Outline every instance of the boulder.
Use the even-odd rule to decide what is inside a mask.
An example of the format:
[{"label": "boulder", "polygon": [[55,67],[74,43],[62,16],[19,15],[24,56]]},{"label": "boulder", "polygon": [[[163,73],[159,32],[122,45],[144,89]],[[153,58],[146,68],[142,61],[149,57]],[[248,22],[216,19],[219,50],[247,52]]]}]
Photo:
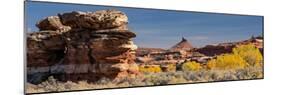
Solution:
[{"label": "boulder", "polygon": [[102,11],[90,12],[79,12],[75,11],[68,13],[59,14],[58,16],[60,17],[63,24],[69,26],[73,28],[82,28],[98,30],[101,29],[107,29],[121,27],[126,27],[127,22],[128,24],[128,19],[126,15],[123,12],[115,10],[100,10]]},{"label": "boulder", "polygon": [[62,24],[60,18],[57,16],[51,16],[47,17],[44,19],[38,22],[36,25],[39,29],[41,31],[46,30],[61,31],[65,31],[70,30],[70,27],[66,26]]}]

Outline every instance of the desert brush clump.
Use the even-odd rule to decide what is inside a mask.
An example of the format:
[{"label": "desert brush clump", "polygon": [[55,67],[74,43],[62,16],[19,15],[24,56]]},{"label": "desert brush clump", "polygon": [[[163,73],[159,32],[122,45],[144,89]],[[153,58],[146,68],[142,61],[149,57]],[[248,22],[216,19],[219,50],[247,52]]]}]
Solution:
[{"label": "desert brush clump", "polygon": [[182,64],[182,70],[185,71],[198,71],[202,69],[201,65],[199,65],[201,64],[194,61],[190,61],[192,62],[187,62]]},{"label": "desert brush clump", "polygon": [[175,72],[177,67],[176,68],[176,64],[170,63],[169,64],[161,65],[160,65],[163,72],[165,71],[166,72]]},{"label": "desert brush clump", "polygon": [[233,80],[250,79],[258,79],[263,78],[263,71],[262,67],[249,67],[247,68],[242,69],[222,70],[213,69],[211,70],[204,69],[197,71],[190,71],[186,72],[184,71],[168,72],[150,73],[146,73],[141,77],[137,77],[133,79],[129,78],[127,78],[121,79],[117,81],[113,81],[107,78],[103,78],[99,80],[96,82],[87,82],[86,80],[82,80],[78,82],[74,82],[70,81],[64,82],[59,81],[52,77],[49,77],[46,81],[36,85],[29,83],[27,83],[26,87],[27,92],[30,93],[48,92],[53,91],[66,91],[75,90],[96,89],[124,87],[145,86],[158,85],[174,84],[185,83],[210,82],[217,81]]},{"label": "desert brush clump", "polygon": [[149,65],[145,65],[143,66],[139,66],[139,71],[145,73],[157,73],[162,72],[162,70],[160,66],[161,65],[155,65],[147,66]]}]

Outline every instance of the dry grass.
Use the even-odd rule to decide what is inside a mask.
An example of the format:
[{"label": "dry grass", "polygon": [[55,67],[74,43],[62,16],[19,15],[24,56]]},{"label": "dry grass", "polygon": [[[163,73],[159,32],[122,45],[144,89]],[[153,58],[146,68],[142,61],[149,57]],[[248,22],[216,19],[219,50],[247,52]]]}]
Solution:
[{"label": "dry grass", "polygon": [[26,89],[28,93],[36,93],[43,92],[62,91],[78,90],[95,89],[112,88],[125,87],[144,86],[159,85],[174,84],[183,83],[188,83],[205,82],[220,81],[233,80],[248,79],[252,79],[263,78],[263,72],[261,67],[251,67],[247,68],[234,70],[208,70],[190,71],[186,72],[182,71],[172,72],[148,73],[144,73],[144,75],[142,78],[128,79],[122,79],[118,81],[114,81],[114,82],[110,80],[105,78],[98,81],[94,83],[89,83],[86,81],[81,81],[77,83],[72,82],[70,81],[66,82],[62,82],[58,81],[52,77],[48,77],[50,78],[48,80],[37,85],[32,85],[34,84],[27,83],[27,89]]}]

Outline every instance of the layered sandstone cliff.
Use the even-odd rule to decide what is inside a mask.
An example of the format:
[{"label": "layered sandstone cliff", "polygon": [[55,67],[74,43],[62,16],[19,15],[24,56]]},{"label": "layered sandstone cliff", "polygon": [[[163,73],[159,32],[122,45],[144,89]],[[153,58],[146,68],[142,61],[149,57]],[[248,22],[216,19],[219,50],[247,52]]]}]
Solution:
[{"label": "layered sandstone cliff", "polygon": [[138,47],[133,43],[132,38],[136,37],[136,34],[132,32],[127,28],[128,18],[123,12],[115,10],[100,10],[102,11],[90,12],[76,12],[76,11],[68,13],[58,14],[58,16],[50,16],[38,22],[36,26],[38,27],[40,31],[31,33],[27,35],[27,66],[28,82],[37,82],[39,76],[35,76],[44,74],[48,76],[51,75],[59,75],[58,77],[63,80],[68,80],[75,81],[82,80],[95,81],[103,77],[114,79],[126,77],[129,75],[134,75],[138,74],[138,67],[134,61],[135,59],[135,51]]},{"label": "layered sandstone cliff", "polygon": [[252,44],[257,48],[259,49],[262,54],[263,54],[263,37],[259,36],[255,37],[254,36],[249,39],[237,42],[222,43],[215,45],[208,45],[204,47],[196,49],[195,51],[196,51],[203,54],[208,56],[212,56],[219,55],[227,53],[231,53],[233,48],[237,47],[239,45],[243,45]]}]

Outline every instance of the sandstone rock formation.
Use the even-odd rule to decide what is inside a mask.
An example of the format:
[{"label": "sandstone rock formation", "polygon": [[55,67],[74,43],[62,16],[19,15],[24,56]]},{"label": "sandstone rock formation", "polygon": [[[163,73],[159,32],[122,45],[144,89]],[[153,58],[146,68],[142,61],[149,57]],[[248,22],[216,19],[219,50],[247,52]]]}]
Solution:
[{"label": "sandstone rock formation", "polygon": [[213,45],[208,45],[204,47],[200,48],[196,48],[198,49],[194,50],[205,55],[209,56],[213,56],[222,54],[227,53],[231,53],[233,48],[238,46],[239,45],[243,45],[252,44],[257,48],[259,49],[262,54],[263,54],[263,37],[257,36],[259,37],[252,37],[249,39],[237,42],[219,43],[221,44]]},{"label": "sandstone rock formation", "polygon": [[136,34],[132,32],[127,28],[128,18],[123,12],[115,10],[100,10],[102,11],[90,12],[76,12],[76,11],[68,13],[58,14],[58,16],[50,16],[38,22],[37,25],[40,31],[28,34],[27,41],[27,67],[28,81],[35,83],[39,81],[32,81],[33,79],[38,80],[39,75],[55,75],[62,80],[68,80],[75,81],[82,80],[95,81],[103,77],[107,77],[112,79],[116,79],[138,74],[138,67],[134,61],[135,59],[135,51],[138,47],[133,43],[132,38],[136,37]]},{"label": "sandstone rock formation", "polygon": [[183,37],[181,41],[175,45],[170,48],[169,50],[172,51],[188,51],[193,49],[193,47],[189,42],[188,40],[187,40]]},{"label": "sandstone rock formation", "polygon": [[230,44],[226,44],[212,45],[207,45],[204,47],[196,49],[196,51],[207,56],[214,56],[227,53],[231,53],[233,48],[237,45],[236,44],[228,43]]}]

